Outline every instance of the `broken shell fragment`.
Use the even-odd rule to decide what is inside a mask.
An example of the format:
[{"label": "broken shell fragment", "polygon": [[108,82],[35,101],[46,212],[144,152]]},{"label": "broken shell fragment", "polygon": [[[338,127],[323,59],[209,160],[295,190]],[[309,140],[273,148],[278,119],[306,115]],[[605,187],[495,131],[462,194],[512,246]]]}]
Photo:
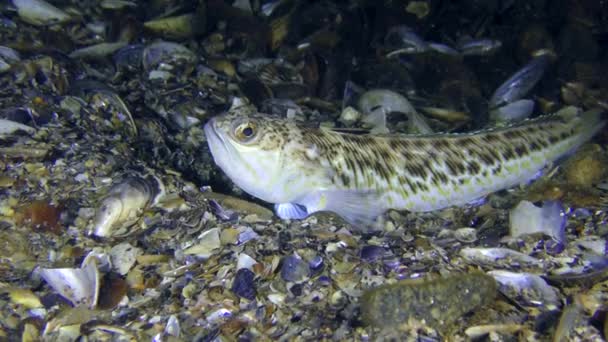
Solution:
[{"label": "broken shell fragment", "polygon": [[546,201],[540,209],[531,202],[527,201],[522,201],[509,213],[510,223],[510,235],[513,237],[518,237],[529,234],[542,233],[561,243],[565,241],[566,236],[565,227],[567,219],[562,213],[563,209],[559,203],[554,201]]},{"label": "broken shell fragment", "polygon": [[200,235],[198,243],[184,250],[184,254],[195,255],[201,258],[208,258],[216,252],[221,246],[220,234],[218,228],[213,228],[204,232]]},{"label": "broken shell fragment", "polygon": [[100,206],[89,234],[100,237],[121,236],[130,234],[129,228],[134,225],[139,218],[142,211],[148,207],[155,204],[164,193],[164,188],[160,180],[152,176],[147,176],[146,178],[134,177],[130,177],[111,188],[108,194],[103,200]]},{"label": "broken shell fragment", "polygon": [[57,292],[63,297],[69,301],[75,306],[83,305],[93,309],[97,304],[100,286],[100,273],[97,266],[97,260],[93,257],[86,257],[80,268],[56,268],[54,269],[44,268],[40,270],[40,276]]}]

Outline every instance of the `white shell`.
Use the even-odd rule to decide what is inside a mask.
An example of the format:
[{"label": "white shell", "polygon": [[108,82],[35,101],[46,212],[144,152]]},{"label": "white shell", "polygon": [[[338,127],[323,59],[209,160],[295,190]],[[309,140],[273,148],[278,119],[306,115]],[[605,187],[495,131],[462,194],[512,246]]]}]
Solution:
[{"label": "white shell", "polygon": [[[499,284],[499,288],[503,294],[508,295],[514,292],[525,302],[524,304],[532,306],[541,306],[549,310],[558,309],[561,305],[561,301],[556,289],[552,287],[541,277],[537,275],[528,273],[519,273],[501,270],[494,270],[487,273],[494,277]],[[519,298],[511,298],[515,300]]]},{"label": "white shell", "polygon": [[97,304],[100,285],[100,274],[97,265],[97,260],[93,257],[86,257],[80,268],[68,268],[40,269],[40,276],[57,292],[63,297],[70,301],[75,306],[83,305],[93,309]]},{"label": "white shell", "polygon": [[128,235],[127,229],[131,226],[138,220],[141,213],[147,206],[156,204],[160,196],[164,195],[164,189],[162,183],[155,176],[153,179],[147,178],[131,177],[122,182],[117,184],[110,189],[108,196],[104,198],[98,210],[91,229],[89,230],[89,234],[101,237],[106,237],[122,235]]},{"label": "white shell", "polygon": [[565,224],[566,219],[562,212],[561,206],[556,202],[545,202],[541,208],[528,201],[521,201],[515,208],[511,210],[509,215],[510,227],[510,236],[517,237],[524,235],[538,233],[542,233],[550,237],[559,242],[564,242],[565,238]]},{"label": "white shell", "polygon": [[250,256],[244,253],[240,253],[238,257],[237,264],[237,270],[244,268],[252,270],[250,269],[254,266],[253,265],[257,264],[257,261]]},{"label": "white shell", "polygon": [[70,19],[69,15],[63,11],[47,2],[42,0],[13,0],[13,4],[17,9],[19,17],[24,21],[30,24],[38,26],[61,23]]},{"label": "white shell", "polygon": [[143,251],[139,248],[133,246],[126,242],[113,246],[109,253],[111,258],[113,267],[118,273],[122,275],[126,275],[129,271],[136,263],[137,256],[142,255]]},{"label": "white shell", "polygon": [[517,263],[518,264],[533,266],[541,266],[541,260],[535,258],[517,251],[506,248],[481,248],[464,248],[460,251],[460,255],[464,258],[472,262],[486,264],[502,266],[509,266]]},{"label": "white shell", "polygon": [[35,132],[35,129],[29,126],[13,121],[5,119],[0,119],[0,136],[13,134],[17,131],[23,131],[31,134]]}]

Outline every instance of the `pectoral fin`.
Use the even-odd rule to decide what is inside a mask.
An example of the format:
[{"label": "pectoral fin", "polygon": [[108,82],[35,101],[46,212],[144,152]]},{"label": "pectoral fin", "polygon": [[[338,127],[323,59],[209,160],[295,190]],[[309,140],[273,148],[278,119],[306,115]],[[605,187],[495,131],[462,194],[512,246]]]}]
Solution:
[{"label": "pectoral fin", "polygon": [[[342,190],[326,190],[313,193],[297,201],[300,206],[300,215],[305,213],[304,217],[315,212],[324,211],[330,211],[335,213],[352,225],[362,229],[367,229],[374,226],[378,217],[383,214],[386,209],[382,204],[380,197],[376,192],[372,191]],[[285,206],[281,205],[281,209],[286,213],[288,212]],[[296,218],[292,213],[291,218]],[[277,210],[277,215],[281,216]]]},{"label": "pectoral fin", "polygon": [[282,219],[302,219],[306,218],[309,214],[306,207],[302,205],[293,203],[282,203],[274,205],[275,212],[278,217]]}]

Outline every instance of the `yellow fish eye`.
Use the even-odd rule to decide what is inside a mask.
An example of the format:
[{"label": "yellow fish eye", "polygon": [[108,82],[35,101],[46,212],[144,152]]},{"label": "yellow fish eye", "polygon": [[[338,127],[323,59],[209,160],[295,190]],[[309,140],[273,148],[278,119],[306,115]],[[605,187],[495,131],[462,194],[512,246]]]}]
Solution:
[{"label": "yellow fish eye", "polygon": [[246,122],[237,126],[235,130],[235,136],[239,141],[243,142],[247,142],[251,140],[256,134],[257,132],[256,128],[254,124],[250,122]]}]

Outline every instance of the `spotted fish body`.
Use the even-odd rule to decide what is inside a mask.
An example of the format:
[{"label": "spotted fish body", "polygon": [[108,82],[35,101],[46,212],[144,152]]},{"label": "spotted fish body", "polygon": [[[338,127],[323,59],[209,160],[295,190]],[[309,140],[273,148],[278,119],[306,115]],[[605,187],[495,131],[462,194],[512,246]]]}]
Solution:
[{"label": "spotted fish body", "polygon": [[[546,166],[575,149],[593,136],[604,124],[599,111],[580,112],[573,108],[567,108],[556,114],[526,121],[518,125],[505,128],[464,134],[421,136],[387,135],[358,135],[339,133],[331,130],[306,128],[291,120],[273,119],[263,115],[236,108],[211,120],[205,127],[209,145],[215,161],[237,185],[250,194],[275,205],[279,216],[285,218],[301,218],[318,211],[333,211],[355,225],[367,225],[388,209],[416,211],[429,211],[465,204],[490,193],[528,181]],[[238,132],[248,133],[246,138]]]}]

